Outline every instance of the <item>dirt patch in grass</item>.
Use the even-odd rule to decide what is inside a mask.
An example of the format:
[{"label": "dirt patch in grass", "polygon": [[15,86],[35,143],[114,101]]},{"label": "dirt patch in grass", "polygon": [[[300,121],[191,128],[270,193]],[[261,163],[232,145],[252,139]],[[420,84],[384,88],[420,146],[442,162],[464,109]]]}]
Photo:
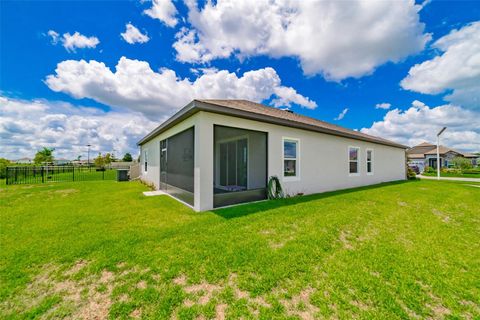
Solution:
[{"label": "dirt patch in grass", "polygon": [[288,237],[284,238],[280,241],[279,242],[271,241],[269,245],[271,249],[279,249],[285,246],[286,243],[294,239],[293,235]]},{"label": "dirt patch in grass", "polygon": [[256,313],[258,308],[257,307],[259,306],[267,308],[271,308],[271,305],[268,303],[266,301],[263,297],[259,296],[255,297],[252,297],[250,293],[242,290],[238,287],[237,274],[233,273],[229,276],[228,281],[228,286],[233,289],[234,294],[236,299],[239,300],[244,299],[246,300],[248,304],[252,305],[251,310],[254,310],[254,313]]},{"label": "dirt patch in grass", "polygon": [[345,249],[349,250],[353,250],[354,248],[349,239],[351,236],[349,231],[344,231],[342,230],[339,235],[339,240],[342,244]]},{"label": "dirt patch in grass", "polygon": [[217,304],[215,311],[216,309],[216,314],[215,319],[218,320],[224,320],[225,318],[225,312],[228,306],[227,304],[219,304],[218,306]]},{"label": "dirt patch in grass", "polygon": [[16,314],[38,307],[45,298],[56,296],[60,297],[60,301],[47,311],[46,316],[55,318],[56,309],[68,313],[72,319],[107,319],[112,302],[111,295],[115,279],[115,275],[111,271],[103,270],[100,275],[90,275],[77,281],[71,278],[89,263],[83,260],[80,260],[70,268],[62,272],[62,267],[50,264],[43,267],[40,272],[31,282],[27,287],[16,296],[10,310]]},{"label": "dirt patch in grass", "polygon": [[118,299],[119,302],[123,302],[124,303],[129,301],[129,296],[127,294],[123,294],[119,296]]},{"label": "dirt patch in grass", "polygon": [[402,309],[411,319],[420,319],[421,317],[407,306],[404,301],[399,298],[396,296],[394,296],[395,301]]},{"label": "dirt patch in grass", "polygon": [[138,283],[137,284],[137,288],[143,290],[147,288],[147,284],[146,281],[143,280]]},{"label": "dirt patch in grass", "polygon": [[174,279],[173,278],[173,283],[180,286],[185,286],[187,282],[187,279],[185,275],[182,274],[180,275]]},{"label": "dirt patch in grass", "polygon": [[431,301],[425,305],[431,312],[432,316],[427,319],[444,319],[445,317],[446,316],[451,314],[451,310],[444,306],[443,301],[437,296],[432,292],[432,288],[428,285],[420,281],[416,281],[417,284],[424,290]]},{"label": "dirt patch in grass", "polygon": [[[186,276],[182,274],[171,281],[176,285],[181,286],[186,295],[186,297],[182,303],[183,307],[190,308],[196,306],[204,306],[212,302],[212,301],[217,303],[215,309],[215,319],[225,319],[228,305],[220,301],[222,300],[221,295],[227,289],[232,289],[234,300],[244,300],[250,313],[254,316],[258,316],[259,312],[259,308],[270,308],[272,307],[262,296],[252,297],[250,293],[239,288],[237,281],[237,275],[233,273],[227,278],[229,280],[214,284],[203,281],[197,284],[193,284],[189,285]],[[174,313],[174,318],[178,313],[177,309]]]},{"label": "dirt patch in grass", "polygon": [[296,316],[303,320],[312,320],[316,319],[316,314],[320,309],[314,305],[310,301],[310,296],[316,291],[311,288],[307,288],[303,290],[298,294],[294,296],[290,299],[286,300],[281,300],[281,304],[285,307],[288,315],[292,316]]},{"label": "dirt patch in grass", "polygon": [[361,301],[357,300],[352,300],[354,301],[350,301],[350,303],[353,307],[354,306],[363,311],[366,311],[370,309],[370,307],[365,303]]},{"label": "dirt patch in grass", "polygon": [[435,209],[432,209],[432,213],[436,216],[440,218],[443,222],[447,223],[450,222],[450,217],[441,211],[437,209],[433,208]]},{"label": "dirt patch in grass", "polygon": [[54,191],[55,194],[59,194],[60,195],[63,197],[65,197],[72,194],[79,192],[79,190],[75,189],[60,189],[62,190],[58,190]]},{"label": "dirt patch in grass", "polygon": [[73,267],[66,271],[65,274],[67,276],[71,276],[76,274],[85,267],[87,266],[88,262],[84,260],[78,260],[73,266]]},{"label": "dirt patch in grass", "polygon": [[432,301],[433,302],[426,305],[432,312],[432,319],[444,319],[445,317],[446,316],[451,314],[451,311],[443,305],[443,303],[441,299],[430,292],[428,292],[428,295]]},{"label": "dirt patch in grass", "polygon": [[215,293],[217,293],[223,289],[222,287],[218,285],[212,284],[206,282],[202,282],[202,283],[194,285],[187,286],[183,288],[186,293],[189,294],[194,294],[198,296],[199,297],[197,301],[197,303],[201,305],[205,305],[210,302],[211,299]]},{"label": "dirt patch in grass", "polygon": [[141,318],[142,313],[140,309],[136,309],[134,310],[130,313],[130,317],[135,318],[133,319],[137,319]]}]

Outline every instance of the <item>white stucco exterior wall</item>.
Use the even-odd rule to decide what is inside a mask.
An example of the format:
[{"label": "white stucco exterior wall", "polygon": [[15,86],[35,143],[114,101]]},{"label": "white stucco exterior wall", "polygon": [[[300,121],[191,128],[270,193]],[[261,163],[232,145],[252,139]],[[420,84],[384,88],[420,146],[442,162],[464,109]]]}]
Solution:
[{"label": "white stucco exterior wall", "polygon": [[[298,193],[309,194],[374,184],[405,179],[405,149],[331,135],[277,125],[207,112],[201,111],[146,143],[141,147],[143,156],[143,150],[148,149],[148,172],[144,173],[142,158],[142,178],[153,183],[158,189],[159,181],[159,141],[195,125],[195,200],[194,209],[198,211],[209,210],[213,208],[214,151],[213,145],[214,133],[214,125],[220,125],[252,130],[268,132],[268,177],[275,175],[279,177],[286,193],[293,195]],[[283,138],[295,139],[299,141],[298,167],[299,171],[298,179],[291,180],[283,178]],[[349,146],[359,147],[359,175],[349,175]],[[373,174],[366,174],[366,149],[373,149]]]},{"label": "white stucco exterior wall", "polygon": [[[152,184],[158,189],[160,181],[160,141],[183,131],[190,128],[196,124],[198,114],[196,114],[191,117],[180,123],[174,127],[169,129],[157,136],[151,140],[140,146],[140,154],[141,174],[140,176],[142,180]],[[144,153],[145,149],[148,153],[148,169],[145,173],[144,158]]]}]

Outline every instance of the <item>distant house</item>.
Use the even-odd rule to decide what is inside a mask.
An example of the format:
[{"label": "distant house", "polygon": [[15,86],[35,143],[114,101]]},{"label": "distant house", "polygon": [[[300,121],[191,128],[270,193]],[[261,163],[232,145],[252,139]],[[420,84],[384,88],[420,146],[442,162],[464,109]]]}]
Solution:
[{"label": "distant house", "polygon": [[473,166],[478,166],[480,163],[480,154],[464,153],[464,157],[470,160]]},{"label": "distant house", "polygon": [[72,162],[73,161],[64,158],[60,158],[58,159],[54,159],[53,162],[54,165],[62,165],[71,164]]},{"label": "distant house", "polygon": [[[80,160],[76,159],[78,160],[74,160],[70,162],[74,165],[81,166],[85,166],[89,164],[88,161],[89,160]],[[90,160],[90,164],[93,164],[93,160]]]},{"label": "distant house", "polygon": [[33,159],[26,157],[18,159],[15,160],[13,160],[10,162],[17,164],[29,164],[33,163]]},{"label": "distant house", "polygon": [[[424,171],[426,167],[437,168],[437,149],[436,145],[426,142],[420,144],[411,148],[407,149],[407,157],[409,166],[417,166],[420,172]],[[476,166],[478,161],[479,156],[474,154],[460,152],[451,148],[440,145],[439,148],[440,168],[445,167],[449,167],[453,158],[458,157],[464,157],[470,159],[472,165]]]},{"label": "distant house", "polygon": [[374,184],[389,181],[406,179],[405,146],[379,137],[372,136],[291,112],[244,100],[194,100],[138,142],[141,149],[141,179],[150,183],[157,188],[190,205],[198,212],[237,203],[266,199],[268,177],[277,176],[288,195],[308,194]]}]

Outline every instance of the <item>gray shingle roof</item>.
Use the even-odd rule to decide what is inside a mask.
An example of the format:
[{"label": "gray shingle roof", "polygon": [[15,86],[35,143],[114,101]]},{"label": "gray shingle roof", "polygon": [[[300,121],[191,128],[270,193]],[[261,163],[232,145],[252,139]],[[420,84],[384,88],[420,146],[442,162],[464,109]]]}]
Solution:
[{"label": "gray shingle roof", "polygon": [[387,145],[406,149],[406,146],[378,137],[373,136],[332,124],[316,119],[287,111],[267,106],[246,100],[199,99],[193,101],[137,143],[140,145],[144,143],[187,117],[192,115],[195,111],[204,111],[224,114],[239,117],[291,127],[320,132],[355,139]]}]

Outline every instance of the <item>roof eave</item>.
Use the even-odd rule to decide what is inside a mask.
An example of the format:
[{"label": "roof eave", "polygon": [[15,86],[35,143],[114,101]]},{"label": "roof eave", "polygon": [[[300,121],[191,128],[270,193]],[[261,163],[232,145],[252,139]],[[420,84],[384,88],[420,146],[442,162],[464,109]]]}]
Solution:
[{"label": "roof eave", "polygon": [[195,113],[200,110],[195,110],[195,106],[196,100],[189,102],[188,104],[178,111],[172,116],[161,124],[140,140],[137,143],[137,147],[144,144],[163,132],[164,131],[172,127]]},{"label": "roof eave", "polygon": [[366,137],[360,137],[351,135],[334,130],[319,127],[312,125],[301,123],[292,122],[291,120],[271,117],[267,115],[258,114],[254,114],[250,112],[226,107],[221,107],[203,102],[199,101],[196,101],[196,106],[200,111],[215,112],[213,113],[223,114],[231,116],[235,116],[251,120],[259,121],[289,127],[307,130],[353,139],[364,141],[406,149],[408,148],[407,146],[388,141],[383,141],[374,139],[370,139]]},{"label": "roof eave", "polygon": [[137,145],[142,145],[155,137],[159,134],[175,125],[199,111],[203,111],[232,116],[279,125],[327,134],[374,143],[395,147],[403,149],[408,149],[408,147],[394,142],[378,140],[374,138],[362,137],[356,136],[330,129],[302,123],[293,122],[287,119],[276,118],[266,115],[253,113],[246,111],[208,103],[202,101],[194,100],[188,104],[138,142]]}]

